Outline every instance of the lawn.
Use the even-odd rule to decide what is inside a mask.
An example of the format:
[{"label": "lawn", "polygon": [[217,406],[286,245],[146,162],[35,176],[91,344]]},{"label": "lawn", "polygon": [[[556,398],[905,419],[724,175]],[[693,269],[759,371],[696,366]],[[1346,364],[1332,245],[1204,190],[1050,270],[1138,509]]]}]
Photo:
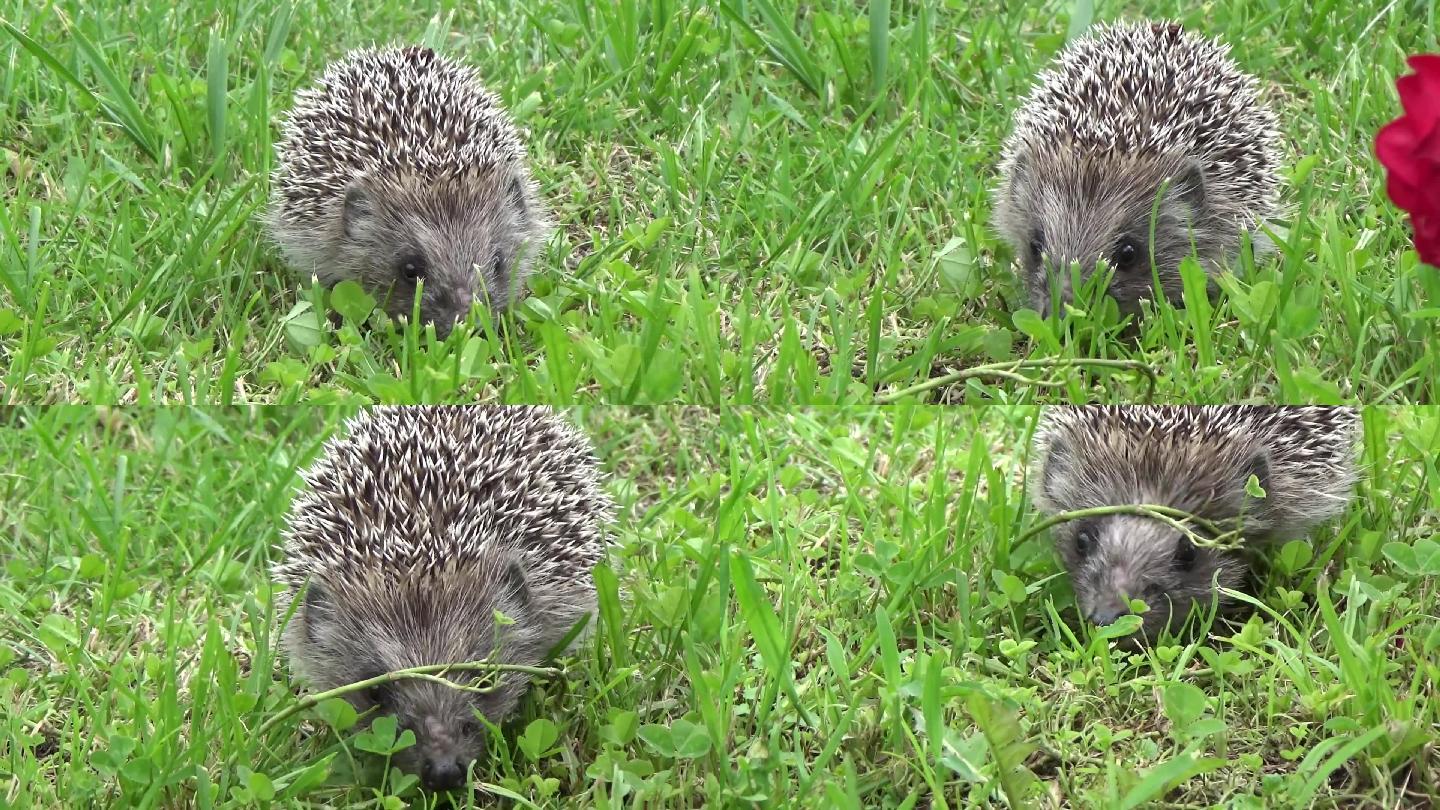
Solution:
[{"label": "lawn", "polygon": [[[1022,492],[1034,407],[944,408],[910,405],[823,410],[583,408],[569,412],[593,438],[619,508],[614,553],[600,575],[603,615],[593,636],[535,693],[477,770],[477,780],[540,807],[645,806],[969,807],[1007,801],[1010,806],[1133,807],[1150,800],[1181,807],[1420,807],[1440,795],[1440,609],[1440,468],[1440,410],[1372,407],[1365,415],[1363,485],[1345,518],[1272,555],[1252,619],[1189,642],[1168,640],[1139,655],[1075,624],[1068,588],[1044,536],[1019,539],[1037,521]],[[298,698],[274,652],[276,632],[266,570],[300,468],[338,426],[346,406],[326,408],[12,409],[0,434],[0,456],[11,460],[0,481],[0,705],[0,804],[11,807],[251,806],[273,795],[275,806],[428,806],[408,779],[385,775],[380,757],[354,754],[391,745],[383,729],[356,736],[333,709],[285,715]]]},{"label": "lawn", "polygon": [[[822,404],[869,399],[1052,401],[1167,401],[1433,401],[1440,372],[1440,274],[1417,263],[1402,216],[1386,200],[1371,137],[1400,110],[1393,84],[1407,54],[1436,49],[1433,4],[1325,0],[1105,3],[818,2],[445,2],[437,12],[394,0],[289,4],[280,0],[124,4],[0,1],[0,357],[4,400],[15,402],[543,401]],[[1230,43],[1240,64],[1261,78],[1287,137],[1279,257],[1240,267],[1218,300],[1152,312],[1137,339],[1123,337],[1098,305],[1051,323],[1022,312],[1010,256],[991,229],[989,192],[1011,109],[1071,30],[1120,15],[1169,16]],[[278,118],[297,90],[348,48],[382,41],[427,42],[476,65],[526,129],[536,175],[560,229],[543,251],[530,299],[502,318],[508,329],[459,329],[442,343],[416,327],[388,327],[351,296],[335,303],[281,266],[259,229]]]}]

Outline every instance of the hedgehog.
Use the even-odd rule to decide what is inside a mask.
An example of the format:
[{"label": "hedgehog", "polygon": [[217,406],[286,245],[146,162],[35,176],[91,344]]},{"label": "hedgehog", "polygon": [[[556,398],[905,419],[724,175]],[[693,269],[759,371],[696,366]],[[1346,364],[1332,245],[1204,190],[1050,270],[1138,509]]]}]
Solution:
[{"label": "hedgehog", "polygon": [[477,299],[499,312],[516,298],[531,268],[531,254],[550,229],[527,165],[526,152],[515,126],[498,97],[485,90],[474,70],[422,46],[355,50],[329,66],[314,86],[300,92],[283,126],[267,223],[270,236],[290,265],[328,285],[351,278],[377,298],[392,317],[409,316],[420,286],[419,317],[444,337]]},{"label": "hedgehog", "polygon": [[1015,112],[1013,129],[1003,147],[994,206],[997,229],[1018,258],[1032,308],[1049,315],[1055,294],[1064,304],[1073,301],[1071,264],[1078,264],[1078,278],[1090,279],[1102,258],[1111,270],[1107,291],[1123,314],[1139,315],[1141,299],[1181,302],[1180,262],[1193,253],[1211,281],[1237,257],[1247,233],[1258,255],[1271,249],[1260,227],[1277,211],[1279,138],[1275,115],[1259,101],[1256,80],[1239,69],[1221,42],[1189,33],[1170,22],[1101,25],[1065,47]]},{"label": "hedgehog", "polygon": [[[410,667],[485,660],[492,663],[536,666],[597,609],[591,570],[602,556],[613,506],[601,484],[592,447],[575,428],[544,407],[449,407],[374,408],[347,422],[343,437],[330,439],[319,459],[302,474],[306,486],[291,504],[281,557],[271,572],[282,588],[278,609],[289,618],[280,643],[293,672],[313,690],[323,691]],[[506,671],[482,693],[425,680],[402,678],[346,697],[367,718],[389,714],[415,735],[416,744],[397,753],[395,762],[434,792],[458,788],[484,747],[484,720],[497,725],[512,715],[530,682],[525,673]],[[477,673],[453,672],[446,677],[463,685]]]},{"label": "hedgehog", "polygon": [[[1247,547],[1261,549],[1277,540],[1301,538],[1316,526],[1345,512],[1357,479],[1355,462],[1359,415],[1349,408],[1220,405],[1216,406],[1068,406],[1046,409],[1034,437],[1029,478],[1032,499],[1046,515],[1104,506],[1145,504],[1171,507],[1211,522],[1238,526]],[[1130,613],[1129,598],[1145,602],[1141,638],[1154,639],[1165,628],[1180,629],[1195,608],[1235,606],[1216,586],[1238,590],[1250,583],[1250,571],[1242,552],[1197,544],[1169,523],[1144,515],[1117,514],[1064,521],[1051,531],[1070,577],[1081,616],[1096,625],[1107,625]],[[1246,491],[1251,477],[1258,479],[1263,498]]]}]

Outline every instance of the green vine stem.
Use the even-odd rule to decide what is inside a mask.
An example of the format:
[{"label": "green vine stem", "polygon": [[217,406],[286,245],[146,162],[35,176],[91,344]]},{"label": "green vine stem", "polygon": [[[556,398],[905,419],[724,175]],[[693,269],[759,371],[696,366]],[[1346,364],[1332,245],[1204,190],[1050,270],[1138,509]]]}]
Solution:
[{"label": "green vine stem", "polygon": [[[1059,513],[1031,527],[1016,540],[1017,544],[1061,523],[1099,516],[1125,514],[1149,517],[1165,523],[1181,532],[1196,546],[1229,550],[1238,548],[1243,537],[1241,529],[1199,517],[1185,511],[1166,506],[1146,504],[1123,504],[1082,509]],[[1192,529],[1192,525],[1198,527],[1211,536],[1200,535]]]},{"label": "green vine stem", "polygon": [[351,683],[328,690],[307,695],[279,713],[273,716],[259,727],[256,736],[262,738],[281,722],[326,700],[380,685],[406,679],[423,680],[440,683],[454,689],[483,693],[494,687],[480,687],[457,683],[442,676],[449,672],[518,672],[537,677],[553,677],[563,673],[563,669],[554,667],[541,667],[476,661],[472,662],[428,665],[393,671],[371,678]]},{"label": "green vine stem", "polygon": [[1079,367],[1115,368],[1138,372],[1147,378],[1147,387],[1144,402],[1152,402],[1159,378],[1154,369],[1140,361],[1123,359],[1077,358],[1051,358],[1047,359],[1017,360],[973,366],[930,379],[898,391],[877,395],[876,401],[884,405],[934,389],[972,378],[997,378],[1038,387],[1057,387],[1064,384],[1065,380],[1057,377],[1037,378],[1028,377],[1018,372],[1028,369],[1061,369]]}]

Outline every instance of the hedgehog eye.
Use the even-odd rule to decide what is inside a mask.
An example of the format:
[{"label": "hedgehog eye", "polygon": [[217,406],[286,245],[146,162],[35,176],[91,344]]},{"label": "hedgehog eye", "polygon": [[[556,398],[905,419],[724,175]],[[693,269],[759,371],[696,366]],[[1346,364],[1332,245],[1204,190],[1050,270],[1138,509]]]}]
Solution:
[{"label": "hedgehog eye", "polygon": [[1093,550],[1096,540],[1095,532],[1093,528],[1088,526],[1083,526],[1077,532],[1075,538],[1076,549],[1080,556],[1084,557],[1089,555]]},{"label": "hedgehog eye", "polygon": [[1197,547],[1187,538],[1183,536],[1178,539],[1174,557],[1176,566],[1183,570],[1190,570],[1196,562],[1198,553]]},{"label": "hedgehog eye", "polygon": [[428,271],[428,266],[423,256],[417,253],[403,255],[396,265],[396,274],[407,281],[413,283],[425,278]]},{"label": "hedgehog eye", "polygon": [[1041,231],[1037,228],[1032,234],[1028,246],[1029,253],[1031,260],[1036,262],[1040,261],[1043,250],[1043,240]]},{"label": "hedgehog eye", "polygon": [[1112,257],[1112,264],[1117,271],[1129,271],[1134,269],[1141,252],[1139,246],[1132,238],[1126,237],[1121,239],[1115,248]]},{"label": "hedgehog eye", "polygon": [[386,702],[388,696],[388,692],[385,685],[376,685],[368,688],[365,692],[367,699],[374,704],[383,706]]},{"label": "hedgehog eye", "polygon": [[468,737],[472,737],[478,735],[480,731],[480,724],[477,719],[471,718],[461,722],[460,729],[462,734]]}]

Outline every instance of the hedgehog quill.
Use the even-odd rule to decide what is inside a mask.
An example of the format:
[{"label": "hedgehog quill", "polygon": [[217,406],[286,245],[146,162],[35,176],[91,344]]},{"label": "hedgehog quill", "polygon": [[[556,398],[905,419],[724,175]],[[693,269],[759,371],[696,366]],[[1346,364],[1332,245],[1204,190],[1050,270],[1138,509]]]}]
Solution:
[{"label": "hedgehog quill", "polygon": [[356,50],[327,67],[315,86],[300,92],[283,128],[267,228],[289,264],[329,285],[352,278],[377,298],[392,317],[409,316],[420,288],[419,313],[443,338],[477,300],[501,311],[516,297],[530,271],[533,248],[549,230],[517,129],[498,98],[482,86],[475,72],[424,47]]},{"label": "hedgehog quill", "polygon": [[[1340,515],[1348,508],[1357,476],[1355,459],[1360,417],[1347,407],[1216,406],[1075,406],[1047,408],[1035,435],[1030,480],[1033,500],[1046,515],[1104,506],[1145,504],[1170,507],[1213,522],[1238,520],[1245,541],[1262,546],[1276,540],[1301,538],[1316,526]],[[1071,579],[1080,615],[1096,625],[1107,625],[1130,612],[1128,599],[1144,600],[1143,637],[1153,640],[1164,628],[1178,629],[1197,607],[1205,608],[1216,598],[1223,609],[1229,604],[1214,587],[1241,589],[1249,579],[1249,567],[1239,552],[1198,545],[1174,526],[1148,516],[1118,514],[1067,521],[1051,530]],[[1266,495],[1258,499],[1245,491],[1250,477],[1255,476]]]},{"label": "hedgehog quill", "polygon": [[1112,273],[1107,290],[1124,314],[1139,314],[1141,299],[1181,301],[1180,263],[1194,252],[1208,276],[1217,275],[1239,253],[1246,232],[1262,252],[1268,246],[1259,227],[1278,205],[1279,137],[1275,115],[1259,101],[1256,79],[1241,72],[1222,43],[1185,32],[1176,24],[1160,22],[1103,25],[1066,46],[1015,112],[1013,131],[1004,145],[994,209],[997,228],[1019,258],[1032,307],[1048,315],[1056,293],[1061,304],[1073,301],[1070,264],[1077,264],[1081,280],[1090,278],[1103,258]]},{"label": "hedgehog quill", "polygon": [[[592,447],[576,429],[543,407],[451,406],[372,409],[348,422],[343,437],[330,440],[321,458],[302,474],[307,485],[290,506],[282,560],[273,568],[273,578],[284,586],[280,615],[303,593],[281,640],[292,669],[311,688],[319,692],[410,667],[474,661],[535,666],[578,624],[597,609],[591,570],[600,559],[613,506],[602,488]],[[404,679],[348,697],[357,710],[373,716],[391,714],[415,735],[417,744],[396,754],[395,763],[435,791],[458,788],[485,744],[477,713],[498,724],[512,714],[529,685],[528,675],[511,671],[485,692],[472,692],[429,681]],[[446,676],[461,685],[473,682],[474,672]],[[510,622],[496,622],[497,610]]]}]

